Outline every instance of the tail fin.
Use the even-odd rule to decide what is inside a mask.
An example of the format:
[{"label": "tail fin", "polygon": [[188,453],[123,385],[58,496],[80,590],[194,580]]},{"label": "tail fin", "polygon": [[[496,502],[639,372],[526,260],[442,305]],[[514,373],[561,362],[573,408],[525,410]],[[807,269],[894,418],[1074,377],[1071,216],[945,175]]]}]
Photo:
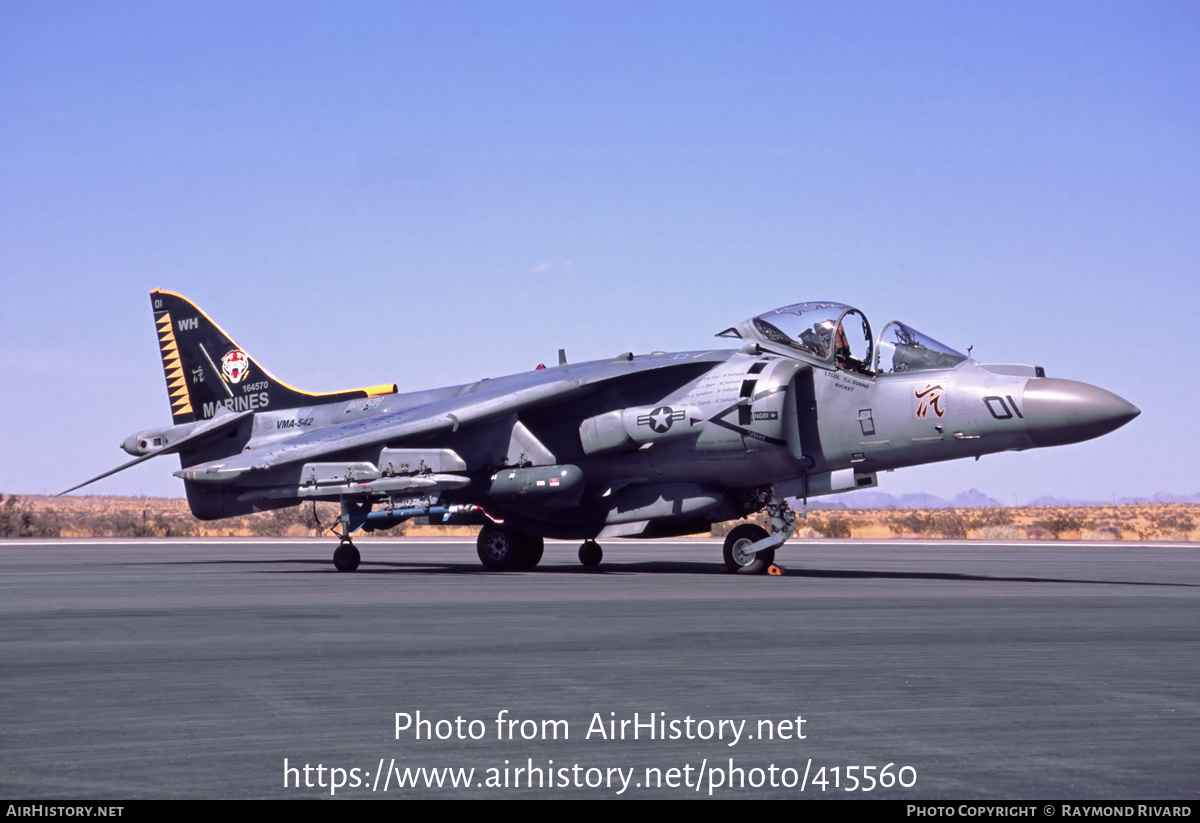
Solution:
[{"label": "tail fin", "polygon": [[396,392],[396,384],[387,384],[340,392],[320,394],[304,392],[280,381],[264,369],[232,340],[222,329],[189,300],[172,292],[158,290],[150,292],[174,424],[210,419],[220,407],[231,411],[285,409],[371,397]]}]

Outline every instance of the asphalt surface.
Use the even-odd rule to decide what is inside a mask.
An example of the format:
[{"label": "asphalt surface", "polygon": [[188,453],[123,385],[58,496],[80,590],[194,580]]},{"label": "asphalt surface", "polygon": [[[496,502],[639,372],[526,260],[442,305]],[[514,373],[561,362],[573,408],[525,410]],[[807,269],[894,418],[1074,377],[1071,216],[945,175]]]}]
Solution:
[{"label": "asphalt surface", "polygon": [[[485,573],[467,540],[360,541],[364,565],[353,575],[331,569],[332,541],[0,541],[0,799],[254,798],[555,797],[869,797],[977,799],[1197,799],[1200,787],[1200,548],[1188,544],[793,541],[779,554],[786,576],[749,578],[721,574],[719,541],[609,541],[599,570],[582,569],[573,544],[551,542],[537,571]],[[474,769],[466,786],[452,787],[448,774],[407,770]],[[396,712],[414,721],[397,739]]]}]

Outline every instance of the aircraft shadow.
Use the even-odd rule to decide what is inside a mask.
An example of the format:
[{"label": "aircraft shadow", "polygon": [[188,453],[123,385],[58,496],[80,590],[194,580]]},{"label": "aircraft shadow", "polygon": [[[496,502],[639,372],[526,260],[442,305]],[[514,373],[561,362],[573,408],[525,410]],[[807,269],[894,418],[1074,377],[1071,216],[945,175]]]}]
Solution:
[{"label": "aircraft shadow", "polygon": [[1059,583],[1093,585],[1112,585],[1166,587],[1200,587],[1196,584],[1144,581],[1098,580],[1066,578],[1049,578],[1026,576],[1017,577],[928,572],[893,572],[862,570],[799,569],[788,567],[786,574],[790,576],[831,579],[878,579],[947,581],[962,582],[987,582],[1008,583],[1013,582],[1036,583]]},{"label": "aircraft shadow", "polygon": [[[497,571],[484,569],[479,563],[462,563],[425,561],[395,562],[363,561],[354,574],[459,574],[484,576],[543,575],[592,575],[607,576],[649,573],[654,574],[720,574],[720,566],[712,563],[690,562],[666,562],[623,564],[602,564],[598,567],[586,568],[579,564],[541,565],[532,570]],[[315,573],[310,570],[277,570],[269,573],[283,573],[304,574]],[[337,574],[328,561],[322,561],[327,568],[319,571]]]},{"label": "aircraft shadow", "polygon": [[[506,576],[531,574],[546,575],[597,575],[604,576],[646,574],[671,575],[707,575],[722,574],[720,564],[711,562],[649,561],[617,564],[603,563],[594,569],[571,563],[543,565],[528,571],[490,571],[473,562],[449,562],[419,561],[401,562],[364,560],[354,575],[384,575],[401,574]],[[1001,576],[932,572],[904,572],[875,570],[809,569],[787,566],[785,577],[816,579],[926,581],[1099,585],[1200,588],[1200,584],[1166,582],[1107,580],[1026,576]],[[328,559],[295,558],[291,559],[256,559],[136,562],[121,565],[158,565],[301,566],[312,567],[303,569],[263,569],[261,574],[339,574]]]}]

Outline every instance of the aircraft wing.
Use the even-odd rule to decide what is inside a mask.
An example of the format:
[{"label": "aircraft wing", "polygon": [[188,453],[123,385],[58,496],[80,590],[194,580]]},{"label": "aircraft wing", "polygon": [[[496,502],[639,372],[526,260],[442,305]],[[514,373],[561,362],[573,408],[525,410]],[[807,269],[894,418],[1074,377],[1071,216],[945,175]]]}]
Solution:
[{"label": "aircraft wing", "polygon": [[705,352],[683,361],[660,359],[639,363],[631,359],[621,358],[614,362],[590,364],[561,373],[549,370],[534,372],[527,379],[515,383],[504,380],[469,393],[439,399],[425,404],[331,426],[297,436],[268,447],[181,470],[175,474],[188,480],[225,482],[251,470],[266,470],[289,464],[318,461],[346,450],[388,444],[448,429],[455,430],[461,425],[495,417],[545,402],[562,399],[589,387],[635,373],[693,364],[710,352]]},{"label": "aircraft wing", "polygon": [[249,470],[264,470],[297,462],[309,462],[346,450],[391,442],[448,429],[455,430],[460,425],[515,410],[537,402],[565,395],[578,388],[577,380],[561,380],[514,390],[507,388],[442,399],[420,406],[331,426],[287,440],[266,449],[250,452],[180,471],[178,475],[191,479],[223,482]]}]

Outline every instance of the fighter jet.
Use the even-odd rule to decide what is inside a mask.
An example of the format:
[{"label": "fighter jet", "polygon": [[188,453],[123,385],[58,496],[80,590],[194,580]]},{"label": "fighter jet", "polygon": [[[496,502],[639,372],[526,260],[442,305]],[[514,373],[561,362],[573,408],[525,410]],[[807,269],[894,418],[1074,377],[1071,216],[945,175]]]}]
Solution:
[{"label": "fighter jet", "polygon": [[798,302],[754,317],[718,333],[737,348],[636,355],[630,351],[605,360],[569,364],[560,350],[558,365],[447,388],[400,393],[394,383],[319,395],[299,390],[271,375],[190,300],[158,289],[150,294],[173,425],[139,431],[121,444],[135,459],[74,489],[160,455],[179,454],[186,497],[196,518],[210,520],[325,500],[340,503],[339,544],[332,557],[338,571],[354,571],[361,561],[352,533],[392,526],[413,517],[482,525],[477,542],[478,559],[490,570],[531,570],[542,558],[545,537],[582,540],[579,561],[593,567],[603,558],[598,540],[686,535],[765,511],[771,529],[745,523],[731,530],[722,548],[726,569],[747,575],[776,571],[774,555],[792,534],[795,516],[787,501],[877,486],[878,472],[921,464],[1079,442],[1113,431],[1140,413],[1120,396],[1091,385],[1047,376],[1040,366],[980,363],[897,320],[887,324],[876,339],[863,312],[838,302]]}]

